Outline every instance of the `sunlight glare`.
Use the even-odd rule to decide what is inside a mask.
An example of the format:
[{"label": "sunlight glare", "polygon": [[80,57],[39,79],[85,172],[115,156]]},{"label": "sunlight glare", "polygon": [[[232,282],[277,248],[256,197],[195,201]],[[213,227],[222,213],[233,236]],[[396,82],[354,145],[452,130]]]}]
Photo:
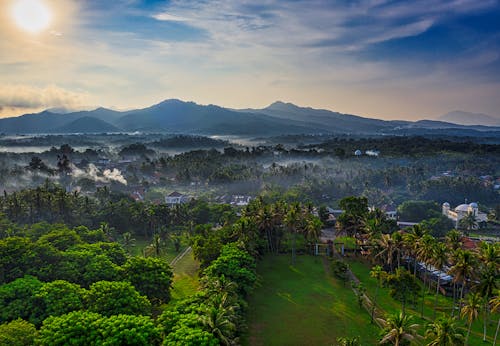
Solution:
[{"label": "sunlight glare", "polygon": [[49,9],[43,1],[44,0],[19,0],[12,6],[12,15],[14,20],[18,27],[31,33],[37,33],[48,27],[52,18],[52,15]]}]

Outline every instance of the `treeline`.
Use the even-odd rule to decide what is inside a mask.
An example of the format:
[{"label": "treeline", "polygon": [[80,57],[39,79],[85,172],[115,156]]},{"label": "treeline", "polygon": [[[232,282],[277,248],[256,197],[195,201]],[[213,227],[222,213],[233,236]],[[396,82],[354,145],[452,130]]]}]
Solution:
[{"label": "treeline", "polygon": [[[150,237],[154,233],[163,234],[180,230],[189,227],[193,224],[203,224],[207,223],[218,224],[234,221],[236,217],[235,212],[229,205],[211,204],[202,200],[194,200],[186,204],[181,204],[170,207],[164,204],[157,204],[138,202],[126,195],[112,192],[106,188],[98,189],[94,197],[83,195],[76,192],[68,192],[60,186],[48,182],[34,189],[25,189],[10,194],[6,193],[0,198],[0,212],[10,221],[21,225],[32,224],[43,221],[50,223],[63,223],[71,227],[82,225],[91,228],[98,228],[104,221],[120,235],[129,231],[133,235]],[[0,230],[1,237],[7,230]]]}]

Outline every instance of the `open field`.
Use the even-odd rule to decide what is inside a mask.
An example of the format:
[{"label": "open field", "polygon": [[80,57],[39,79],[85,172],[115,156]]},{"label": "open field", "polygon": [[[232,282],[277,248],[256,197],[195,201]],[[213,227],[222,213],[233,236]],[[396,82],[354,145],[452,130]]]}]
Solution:
[{"label": "open field", "polygon": [[249,328],[248,334],[243,342],[244,345],[334,345],[337,337],[348,336],[361,336],[361,345],[375,345],[378,337],[379,329],[375,325],[371,325],[369,315],[358,307],[354,293],[351,289],[335,279],[329,274],[325,272],[325,266],[321,257],[299,256],[295,266],[290,266],[291,260],[289,256],[268,256],[258,263],[258,272],[261,278],[261,283],[249,300],[248,324]]},{"label": "open field", "polygon": [[171,293],[173,301],[185,298],[194,294],[195,294],[199,286],[198,276],[199,264],[194,258],[191,250],[183,256],[173,267],[174,276],[172,288]]}]

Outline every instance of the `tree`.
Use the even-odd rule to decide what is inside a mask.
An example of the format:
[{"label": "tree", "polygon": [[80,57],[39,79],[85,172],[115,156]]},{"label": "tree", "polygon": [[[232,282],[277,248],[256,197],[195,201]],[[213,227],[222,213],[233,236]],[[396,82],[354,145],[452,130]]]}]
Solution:
[{"label": "tree", "polygon": [[460,295],[460,302],[463,298],[463,293],[468,279],[470,279],[473,277],[476,264],[476,259],[474,255],[471,251],[465,250],[457,250],[455,257],[455,263],[450,269],[449,273],[454,276],[453,279],[454,282],[461,282],[462,285]]},{"label": "tree", "polygon": [[478,224],[477,222],[477,218],[475,214],[473,213],[468,213],[467,215],[462,218],[459,222],[459,226],[467,231],[467,234],[469,234],[471,230],[476,229]]},{"label": "tree", "polygon": [[467,319],[468,323],[468,328],[466,337],[465,344],[467,344],[471,329],[472,323],[478,316],[481,309],[481,297],[477,292],[468,294],[466,303],[461,309],[461,317]]},{"label": "tree", "polygon": [[383,279],[384,279],[387,274],[382,268],[381,266],[377,265],[378,266],[374,266],[370,272],[371,277],[376,279],[377,280],[377,284],[374,299],[372,304],[371,315],[371,323],[373,323],[375,308],[377,301],[379,288],[382,284]]},{"label": "tree", "polygon": [[337,343],[338,346],[360,346],[360,340],[358,336],[354,337],[339,337],[336,339]]},{"label": "tree", "polygon": [[341,199],[339,203],[340,208],[345,211],[338,217],[337,222],[337,227],[338,231],[344,232],[349,236],[355,236],[359,231],[362,227],[363,220],[365,215],[369,213],[368,206],[368,201],[366,197],[356,197],[352,196]]},{"label": "tree", "polygon": [[152,258],[130,257],[123,267],[126,280],[130,282],[141,294],[147,296],[151,302],[158,304],[167,303],[170,299],[170,291],[173,275],[171,268],[165,260],[158,258]]},{"label": "tree", "polygon": [[[433,266],[440,271],[447,263],[448,257],[448,249],[444,243],[439,242],[434,245],[433,250],[430,261]],[[436,313],[438,297],[440,286],[440,281],[441,277],[440,273],[437,277],[436,291],[435,295],[434,310],[434,320],[436,317]]]},{"label": "tree", "polygon": [[436,319],[426,327],[425,336],[428,340],[427,346],[457,346],[464,345],[464,336],[462,330],[458,327],[456,319],[449,317],[443,316]]},{"label": "tree", "polygon": [[144,251],[145,256],[149,256],[160,257],[164,252],[164,246],[163,241],[160,235],[161,234],[155,233],[153,236],[151,244],[146,247]]},{"label": "tree", "polygon": [[55,281],[43,284],[43,285],[35,296],[43,301],[45,310],[45,316],[57,316],[68,313],[72,311],[83,309],[84,303],[84,298],[85,290],[78,285],[62,280],[55,280]]},{"label": "tree", "polygon": [[43,283],[34,277],[30,276],[25,276],[25,277],[17,279],[7,284],[0,286],[0,323],[14,320],[20,318],[27,320],[36,325],[42,321],[43,309],[37,301],[36,295],[39,291],[43,284]]},{"label": "tree", "polygon": [[98,322],[96,327],[100,337],[96,345],[122,346],[126,345],[135,346],[159,346],[161,342],[160,330],[155,325],[154,321],[148,316],[122,315],[111,316],[107,318],[101,318]]},{"label": "tree", "polygon": [[420,325],[412,323],[413,318],[409,315],[405,315],[402,311],[393,314],[386,317],[386,319],[378,318],[377,320],[384,326],[383,333],[384,334],[379,344],[385,344],[391,342],[396,346],[399,346],[405,340],[410,342],[417,338],[417,329]]},{"label": "tree", "polygon": [[133,235],[129,232],[125,232],[122,236],[121,242],[124,248],[127,252],[129,254],[131,254],[132,248],[135,247],[135,243],[136,239],[131,236]]},{"label": "tree", "polygon": [[28,322],[21,319],[17,319],[5,324],[0,324],[0,345],[19,346],[30,346],[35,344],[35,340],[37,333],[36,327],[32,324]]},{"label": "tree", "polygon": [[386,284],[391,288],[390,295],[397,300],[401,301],[402,305],[402,311],[404,315],[405,309],[408,298],[416,295],[418,291],[418,284],[414,276],[411,275],[406,269],[402,268],[397,268],[395,273],[387,275],[385,279]]},{"label": "tree", "polygon": [[100,281],[91,285],[85,296],[86,304],[89,311],[99,313],[105,316],[108,316],[122,314],[135,314],[150,315],[151,305],[147,297],[141,295],[130,283],[117,281],[113,282],[107,281]]},{"label": "tree", "polygon": [[37,344],[44,346],[55,346],[76,345],[81,346],[92,345],[96,345],[99,335],[95,327],[95,325],[101,317],[99,314],[85,311],[76,311],[60,316],[55,316],[47,318],[40,329]]},{"label": "tree", "polygon": [[207,330],[209,332],[216,336],[222,344],[228,346],[233,344],[233,340],[236,327],[232,320],[233,312],[223,306],[219,305],[220,306],[212,306],[207,309],[204,314],[200,316],[200,320],[203,325]]},{"label": "tree", "polygon": [[[500,291],[498,290],[496,290],[496,294],[491,298],[489,302],[491,305],[491,311],[499,313],[500,311]],[[496,344],[497,339],[499,330],[500,328],[500,316],[497,325],[497,327],[495,333],[493,344],[495,346]]]},{"label": "tree", "polygon": [[498,289],[498,271],[496,263],[490,262],[486,262],[481,265],[479,272],[479,280],[476,284],[474,288],[483,298],[483,341],[486,341],[486,335],[487,323],[489,319],[489,300],[494,295],[494,291]]}]

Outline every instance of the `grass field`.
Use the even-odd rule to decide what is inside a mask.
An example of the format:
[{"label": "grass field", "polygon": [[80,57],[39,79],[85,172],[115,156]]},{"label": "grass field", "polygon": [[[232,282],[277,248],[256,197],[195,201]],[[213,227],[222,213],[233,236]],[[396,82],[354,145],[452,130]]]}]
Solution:
[{"label": "grass field", "polygon": [[254,292],[250,298],[247,320],[249,328],[248,334],[243,341],[243,345],[285,345],[289,346],[300,345],[334,345],[337,337],[348,336],[361,336],[361,345],[373,345],[377,344],[379,328],[370,324],[369,315],[357,305],[356,299],[351,289],[333,278],[330,274],[326,273],[322,258],[309,256],[299,256],[295,266],[290,266],[290,256],[268,256],[258,263],[258,273],[261,278],[261,284]]},{"label": "grass field", "polygon": [[174,277],[173,282],[171,293],[173,301],[185,298],[195,294],[199,286],[198,276],[199,264],[194,258],[192,252],[188,252],[182,259],[177,262],[173,268],[174,273]]},{"label": "grass field", "polygon": [[[371,265],[354,258],[346,259],[349,265],[351,270],[367,289],[367,293],[370,298],[374,298],[377,284],[377,280],[370,276]],[[420,318],[421,308],[421,299],[418,300],[417,306],[413,307],[409,303],[407,307],[407,313],[413,315],[415,322],[421,325],[420,332],[423,335],[427,321],[433,318],[433,313],[435,297],[434,292],[427,292],[425,297],[424,316],[428,320]],[[482,315],[473,323],[471,334],[469,340],[469,345],[491,345],[493,341],[493,337],[498,319],[498,314],[491,316],[491,321],[487,331],[487,343],[482,342],[483,332],[483,322]],[[380,288],[378,293],[377,306],[387,313],[392,313],[401,310],[401,303],[393,299],[389,294],[389,288]],[[452,299],[439,294],[438,299],[437,317],[444,313],[449,315],[451,311]],[[464,321],[463,325],[466,330],[467,326]]]}]

